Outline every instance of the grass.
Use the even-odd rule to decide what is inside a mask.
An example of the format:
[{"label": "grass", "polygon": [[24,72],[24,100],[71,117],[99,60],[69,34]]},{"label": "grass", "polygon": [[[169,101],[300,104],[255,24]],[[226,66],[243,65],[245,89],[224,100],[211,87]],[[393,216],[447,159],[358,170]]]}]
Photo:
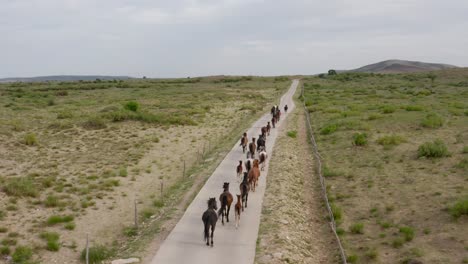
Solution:
[{"label": "grass", "polygon": [[443,141],[439,139],[436,140],[432,142],[427,142],[419,146],[418,151],[418,157],[437,158],[439,158],[449,156],[449,153],[447,148]]},{"label": "grass", "polygon": [[296,138],[297,136],[297,131],[288,131],[287,134],[290,138]]},{"label": "grass", "polygon": [[66,230],[74,230],[76,226],[77,225],[73,222],[69,222],[65,224],[64,227]]},{"label": "grass", "polygon": [[134,101],[129,101],[131,102],[127,102],[124,106],[125,109],[130,111],[137,112],[139,110],[140,106],[140,104],[139,103]]},{"label": "grass", "polygon": [[59,206],[60,202],[58,197],[54,195],[48,195],[45,200],[44,203],[45,206],[48,207],[55,207]]},{"label": "grass", "polygon": [[444,122],[443,118],[439,115],[435,113],[428,113],[425,118],[421,121],[421,125],[424,127],[429,128],[438,128],[443,126],[443,122]]},{"label": "grass", "polygon": [[336,222],[340,222],[342,219],[342,212],[341,208],[340,208],[333,203],[330,204],[333,215],[334,218]]},{"label": "grass", "polygon": [[29,177],[16,177],[18,178],[8,180],[4,188],[4,190],[7,195],[19,197],[37,197],[39,193],[39,190],[35,184],[33,179]]},{"label": "grass", "polygon": [[0,255],[2,256],[6,256],[10,255],[11,251],[9,247],[7,246],[3,246],[1,247],[0,248]]},{"label": "grass", "polygon": [[377,143],[383,146],[395,146],[405,142],[404,138],[400,137],[402,136],[394,135],[387,135],[389,136],[384,136],[379,138],[377,141]]},{"label": "grass", "polygon": [[327,125],[321,129],[320,130],[320,134],[324,135],[328,135],[333,133],[337,131],[338,127],[338,125],[334,124],[331,124]]},{"label": "grass", "polygon": [[468,215],[468,197],[466,197],[461,200],[456,202],[455,204],[450,207],[449,206],[449,211],[452,216],[457,219],[463,216],[464,216]]},{"label": "grass", "polygon": [[367,140],[367,134],[365,133],[357,133],[353,135],[353,145],[358,146],[363,146],[367,145],[368,141]]},{"label": "grass", "polygon": [[[102,245],[95,245],[97,246],[90,247],[89,250],[89,263],[92,264],[99,264],[104,260],[111,256],[113,252],[112,250]],[[85,262],[86,258],[86,249],[82,249],[84,250],[81,253],[80,258],[82,262]]]},{"label": "grass", "polygon": [[404,238],[405,241],[409,241],[413,240],[415,233],[414,235],[414,230],[413,228],[408,226],[403,226],[405,227],[400,227],[399,230],[400,233],[403,234]]},{"label": "grass", "polygon": [[60,236],[58,233],[54,232],[42,232],[39,237],[42,239],[46,241],[46,249],[50,251],[59,251],[60,247],[60,243],[59,242]]},{"label": "grass", "polygon": [[18,246],[15,250],[12,256],[12,259],[14,263],[19,264],[27,264],[31,259],[33,255],[33,251],[30,247],[24,246]]},{"label": "grass", "polygon": [[23,139],[23,142],[25,145],[32,146],[38,145],[38,141],[35,134],[33,133],[29,133],[25,135]]},{"label": "grass", "polygon": [[61,223],[68,223],[73,221],[74,219],[74,217],[70,215],[64,216],[54,215],[52,216],[51,216],[46,220],[46,224],[50,226],[52,226]]},{"label": "grass", "polygon": [[119,170],[119,176],[122,177],[127,177],[128,175],[127,167],[121,167]]},{"label": "grass", "polygon": [[352,225],[351,224],[350,229],[349,227],[351,233],[356,234],[362,234],[364,233],[363,228],[364,230],[364,224],[362,223],[356,223]]}]

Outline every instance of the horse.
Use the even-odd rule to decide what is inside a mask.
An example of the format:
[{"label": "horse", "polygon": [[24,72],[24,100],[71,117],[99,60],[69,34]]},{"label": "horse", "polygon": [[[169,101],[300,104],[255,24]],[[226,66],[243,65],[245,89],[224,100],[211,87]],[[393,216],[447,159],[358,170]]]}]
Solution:
[{"label": "horse", "polygon": [[267,152],[265,151],[261,151],[259,154],[259,164],[261,164],[261,171],[263,171],[265,167],[266,161],[268,157]]},{"label": "horse", "polygon": [[250,157],[253,158],[254,158],[256,148],[255,139],[256,138],[252,138],[252,142],[250,143],[249,144],[249,152],[248,154],[247,152],[247,157],[248,159],[249,155],[250,152]]},{"label": "horse", "polygon": [[240,181],[240,179],[242,175],[243,169],[243,165],[241,160],[240,160],[236,170],[237,174],[238,181]]},{"label": "horse", "polygon": [[262,135],[266,135],[267,133],[267,127],[265,126],[261,128],[261,133]]},{"label": "horse", "polygon": [[267,134],[269,137],[271,128],[270,122],[268,122],[266,127],[267,129]]},{"label": "horse", "polygon": [[253,166],[249,172],[248,177],[249,183],[252,191],[255,192],[255,191],[260,174],[259,166],[259,162],[258,159],[255,159],[253,163]]},{"label": "horse", "polygon": [[245,161],[246,171],[248,173],[250,171],[253,165],[253,159],[247,159],[246,163]]},{"label": "horse", "polygon": [[280,121],[281,113],[280,109],[278,109],[277,114],[277,120]]},{"label": "horse", "polygon": [[273,106],[271,109],[271,113],[273,116],[276,110],[276,106]]},{"label": "horse", "polygon": [[271,121],[273,129],[274,128],[275,128],[276,121],[276,117],[274,116],[273,116]]},{"label": "horse", "polygon": [[231,205],[233,201],[233,197],[231,193],[229,191],[229,182],[225,182],[223,186],[223,193],[220,195],[219,199],[221,203],[221,207],[218,212],[218,216],[221,215],[222,217],[222,223],[224,226],[224,217],[225,215],[228,223],[229,221],[229,214]]},{"label": "horse", "polygon": [[285,105],[284,108],[285,113],[287,113],[288,107],[289,106]]},{"label": "horse", "polygon": [[235,205],[235,213],[236,229],[237,229],[240,224],[240,217],[242,206],[242,204],[241,195],[236,194],[237,198],[237,203]]},{"label": "horse", "polygon": [[265,150],[265,140],[264,136],[260,135],[259,136],[259,137],[257,141],[257,151],[259,152],[263,150]]},{"label": "horse", "polygon": [[250,190],[250,186],[248,180],[248,172],[244,172],[243,180],[239,187],[240,189],[242,201],[242,211],[244,211],[244,204],[246,209],[247,208],[248,198],[248,194]]},{"label": "horse", "polygon": [[242,146],[243,150],[243,152],[244,154],[247,147],[248,142],[247,133],[244,133],[242,137],[240,142],[240,146]]},{"label": "horse", "polygon": [[208,203],[208,209],[204,212],[202,216],[202,220],[204,224],[204,241],[206,241],[206,245],[209,246],[209,230],[211,226],[211,246],[212,248],[214,244],[213,241],[213,237],[216,225],[218,218],[218,216],[216,212],[217,208],[217,203],[215,197],[211,198],[210,197],[207,203]]}]

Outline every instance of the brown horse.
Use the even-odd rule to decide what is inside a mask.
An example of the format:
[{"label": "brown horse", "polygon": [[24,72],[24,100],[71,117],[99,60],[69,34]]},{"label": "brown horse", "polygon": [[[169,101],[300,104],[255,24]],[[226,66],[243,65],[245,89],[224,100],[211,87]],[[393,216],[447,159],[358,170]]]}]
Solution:
[{"label": "brown horse", "polygon": [[262,136],[267,134],[267,126],[265,126],[261,128],[261,132]]},{"label": "brown horse", "polygon": [[253,167],[252,168],[249,172],[248,176],[250,187],[253,192],[255,192],[255,191],[259,177],[260,177],[259,163],[258,159],[255,159],[253,163]]},{"label": "brown horse", "polygon": [[261,151],[259,154],[259,164],[261,164],[261,171],[263,171],[265,167],[267,158],[268,158],[267,152],[265,151]]},{"label": "brown horse", "polygon": [[248,180],[248,172],[244,172],[244,175],[243,180],[239,187],[240,189],[242,201],[242,211],[244,211],[244,205],[246,209],[247,208],[248,198],[248,194],[250,190],[250,186]]},{"label": "brown horse", "polygon": [[236,230],[240,224],[240,213],[241,215],[242,204],[241,195],[238,195],[237,193],[237,203],[235,205],[235,214]]},{"label": "brown horse", "polygon": [[242,175],[243,170],[243,166],[242,161],[239,161],[239,165],[238,165],[236,170],[237,174],[238,182],[240,182]]},{"label": "brown horse", "polygon": [[240,146],[242,146],[243,150],[243,152],[244,154],[247,147],[248,141],[247,133],[244,133],[242,137],[240,142]]},{"label": "brown horse", "polygon": [[221,194],[219,198],[221,203],[221,206],[218,212],[218,216],[221,215],[222,217],[222,223],[224,226],[224,217],[225,215],[228,223],[229,221],[229,214],[231,205],[233,201],[233,197],[231,193],[229,191],[229,182],[225,182],[223,186],[223,193]]},{"label": "brown horse", "polygon": [[249,158],[249,154],[250,154],[250,157],[253,158],[254,158],[255,153],[256,149],[255,138],[252,138],[252,142],[250,143],[249,144],[249,152],[247,155],[247,158]]},{"label": "brown horse", "polygon": [[273,129],[274,128],[275,128],[276,121],[276,117],[274,116],[273,116],[271,121]]},{"label": "brown horse", "polygon": [[268,122],[266,127],[267,129],[267,134],[269,137],[271,128],[270,122]]}]

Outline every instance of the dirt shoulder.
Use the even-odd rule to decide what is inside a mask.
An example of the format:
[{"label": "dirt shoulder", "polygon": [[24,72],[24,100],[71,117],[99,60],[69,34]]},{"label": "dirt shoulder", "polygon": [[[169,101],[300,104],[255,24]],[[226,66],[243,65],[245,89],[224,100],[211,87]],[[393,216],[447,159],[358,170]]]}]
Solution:
[{"label": "dirt shoulder", "polygon": [[326,212],[320,194],[320,183],[314,172],[312,152],[307,137],[307,132],[304,113],[301,106],[291,113],[286,125],[282,127],[270,162],[269,173],[263,207],[257,249],[256,263],[335,263],[339,260],[337,248],[330,229],[326,220]]}]

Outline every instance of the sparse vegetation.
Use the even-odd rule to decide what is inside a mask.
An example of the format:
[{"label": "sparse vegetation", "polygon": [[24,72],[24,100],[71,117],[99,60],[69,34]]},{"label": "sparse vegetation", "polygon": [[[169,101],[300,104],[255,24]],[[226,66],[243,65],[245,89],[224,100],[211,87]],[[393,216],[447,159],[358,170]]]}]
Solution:
[{"label": "sparse vegetation", "polygon": [[50,251],[57,251],[60,249],[60,245],[59,240],[60,236],[58,233],[54,232],[44,232],[40,234],[40,238],[46,241],[46,249]]},{"label": "sparse vegetation", "polygon": [[[89,263],[92,264],[98,264],[109,257],[112,253],[112,250],[108,249],[108,248],[102,245],[96,245],[98,246],[90,247],[89,250]],[[81,260],[84,262],[86,258],[86,249],[84,249],[81,254]]]},{"label": "sparse vegetation", "polygon": [[390,136],[386,136],[380,137],[377,141],[377,143],[384,146],[394,146],[398,145],[403,142],[405,142],[405,141],[401,136],[395,135],[388,135]]},{"label": "sparse vegetation", "polygon": [[447,148],[443,141],[442,141],[438,139],[432,142],[427,142],[418,147],[418,157],[436,158],[445,157],[449,155],[448,149]]},{"label": "sparse vegetation", "polygon": [[54,225],[61,223],[65,223],[72,222],[74,219],[74,217],[70,215],[66,216],[52,215],[54,216],[50,216],[47,220],[46,223],[51,226]]},{"label": "sparse vegetation", "polygon": [[31,259],[33,254],[33,250],[29,247],[25,246],[18,246],[14,252],[12,256],[12,259],[14,263],[23,264],[27,264]]},{"label": "sparse vegetation", "polygon": [[363,228],[364,228],[364,224],[362,223],[356,223],[350,226],[350,232],[354,234],[362,234],[364,233]]},{"label": "sparse vegetation", "polygon": [[465,198],[457,202],[452,206],[449,209],[451,215],[455,218],[460,218],[461,216],[468,215],[468,197]]},{"label": "sparse vegetation", "polygon": [[39,191],[32,178],[28,177],[19,177],[14,179],[10,179],[6,184],[4,188],[5,193],[9,195],[13,196],[22,197],[20,196],[28,197],[26,196],[33,197],[37,197]]},{"label": "sparse vegetation", "polygon": [[296,138],[297,136],[297,131],[289,131],[288,130],[287,135],[292,138]]},{"label": "sparse vegetation", "polygon": [[409,241],[413,240],[414,236],[414,229],[411,227],[406,226],[404,227],[400,227],[399,231],[402,235],[403,233],[404,239],[405,241]]},{"label": "sparse vegetation", "polygon": [[23,141],[25,145],[32,146],[37,145],[38,143],[36,136],[34,133],[29,133],[24,136],[24,141]]},{"label": "sparse vegetation", "polygon": [[426,116],[421,122],[421,124],[423,127],[432,128],[438,128],[443,126],[443,118],[439,115],[435,113],[431,113],[427,115]]},{"label": "sparse vegetation", "polygon": [[365,133],[357,133],[353,135],[353,144],[356,146],[363,146],[367,145],[367,134]]}]

